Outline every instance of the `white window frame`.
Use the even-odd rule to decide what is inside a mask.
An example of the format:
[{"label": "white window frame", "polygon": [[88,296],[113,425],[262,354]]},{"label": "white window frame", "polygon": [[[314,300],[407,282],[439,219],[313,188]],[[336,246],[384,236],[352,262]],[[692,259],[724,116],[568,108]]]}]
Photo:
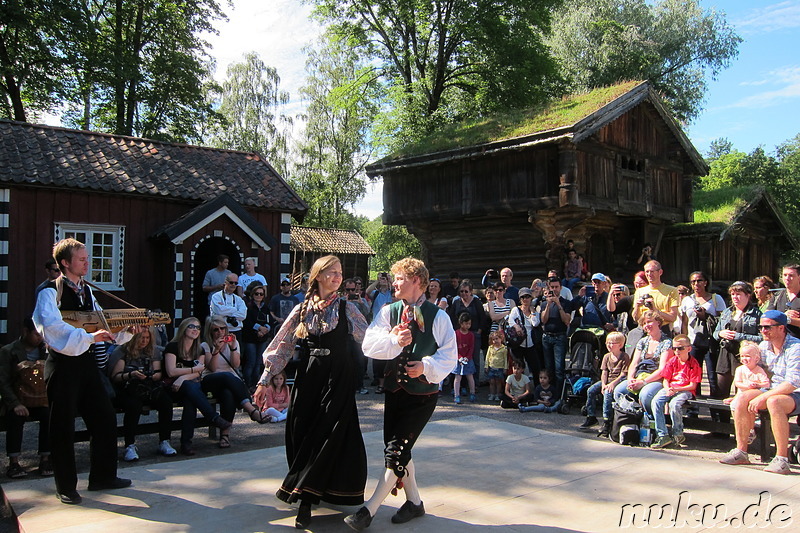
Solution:
[{"label": "white window frame", "polygon": [[[105,290],[112,291],[124,291],[123,278],[124,250],[125,240],[125,226],[104,225],[96,224],[78,224],[58,221],[55,225],[55,242],[67,237],[74,233],[85,233],[88,242],[84,242],[89,252],[90,264],[86,279]],[[92,256],[92,250],[95,235],[110,233],[112,237],[111,272],[111,282],[93,282]]]}]

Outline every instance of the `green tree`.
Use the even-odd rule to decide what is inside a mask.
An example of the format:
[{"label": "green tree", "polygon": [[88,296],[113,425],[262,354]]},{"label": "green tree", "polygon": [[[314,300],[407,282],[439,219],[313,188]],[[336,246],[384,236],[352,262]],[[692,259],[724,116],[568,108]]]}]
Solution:
[{"label": "green tree", "polygon": [[412,257],[421,258],[421,246],[419,241],[406,230],[405,226],[387,225],[382,225],[381,216],[363,225],[362,233],[365,239],[376,253],[371,270],[379,271],[388,271],[393,263],[405,257]]},{"label": "green tree", "polygon": [[245,53],[244,62],[231,64],[227,70],[227,78],[222,84],[219,111],[224,119],[212,141],[216,147],[260,153],[282,174],[286,173],[288,161],[288,131],[292,124],[292,119],[281,113],[280,108],[289,102],[289,93],[280,89],[280,77],[276,69],[265,64],[256,52]]},{"label": "green tree", "polygon": [[364,65],[357,52],[329,34],[322,37],[320,51],[310,50],[306,68],[308,75],[301,93],[307,104],[305,115],[305,129],[298,145],[297,156],[291,182],[310,207],[305,222],[310,225],[351,229],[358,224],[354,216],[348,209],[363,198],[366,191],[366,176],[363,168],[374,156],[372,139],[368,137],[382,97],[381,89],[370,67]]},{"label": "green tree", "polygon": [[4,117],[19,121],[27,121],[29,113],[37,114],[52,110],[68,88],[68,82],[59,74],[74,57],[68,44],[78,28],[80,17],[74,2],[67,0],[5,0],[0,3],[0,101],[0,112]]},{"label": "green tree", "polygon": [[586,90],[630,79],[649,80],[665,97],[680,120],[690,120],[699,114],[707,87],[707,77],[713,78],[736,57],[741,39],[721,14],[713,10],[702,11],[697,0],[663,0],[652,2],[645,0],[568,0],[554,15],[551,32],[547,40],[571,91]]},{"label": "green tree", "polygon": [[551,7],[560,0],[544,0],[536,2],[517,0],[498,2],[490,0],[313,0],[316,5],[315,14],[374,64],[394,100],[393,112],[388,123],[398,130],[397,143],[426,134],[441,124],[495,109],[530,105],[548,95],[548,83],[554,74],[554,67],[542,42],[542,33],[548,29]]}]

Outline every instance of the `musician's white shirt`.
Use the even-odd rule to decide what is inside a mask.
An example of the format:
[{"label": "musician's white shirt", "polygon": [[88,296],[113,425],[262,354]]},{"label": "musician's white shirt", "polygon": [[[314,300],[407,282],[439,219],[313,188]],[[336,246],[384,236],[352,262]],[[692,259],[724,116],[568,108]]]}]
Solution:
[{"label": "musician's white shirt", "polygon": [[[52,288],[45,288],[39,292],[35,309],[33,315],[33,320],[37,330],[43,337],[46,343],[54,350],[64,355],[75,356],[81,355],[89,349],[94,342],[93,335],[80,328],[74,327],[63,320],[56,301],[56,290]],[[125,329],[116,334],[116,344],[122,344],[130,340],[132,334]],[[92,293],[94,310],[102,312],[102,309]]]}]

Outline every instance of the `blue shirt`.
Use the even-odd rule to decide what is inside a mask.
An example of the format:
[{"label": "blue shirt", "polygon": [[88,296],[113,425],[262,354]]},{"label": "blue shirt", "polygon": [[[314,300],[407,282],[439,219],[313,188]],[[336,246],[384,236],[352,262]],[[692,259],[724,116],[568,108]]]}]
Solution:
[{"label": "blue shirt", "polygon": [[762,353],[762,359],[767,367],[773,374],[771,378],[771,389],[785,382],[790,382],[795,388],[795,392],[800,392],[800,339],[794,338],[788,331],[781,351],[777,354],[772,351],[772,344],[768,341],[764,341],[760,343],[759,347]]},{"label": "blue shirt", "polygon": [[603,293],[592,297],[586,296],[582,296],[575,297],[572,301],[574,305],[573,311],[583,307],[583,314],[581,322],[581,326],[595,326],[602,327],[607,323],[611,323],[612,321],[606,305],[608,293]]}]

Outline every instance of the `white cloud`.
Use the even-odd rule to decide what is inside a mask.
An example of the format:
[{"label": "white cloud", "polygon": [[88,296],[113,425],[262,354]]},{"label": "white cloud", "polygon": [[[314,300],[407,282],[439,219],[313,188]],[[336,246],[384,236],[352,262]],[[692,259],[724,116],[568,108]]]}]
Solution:
[{"label": "white cloud", "polygon": [[743,18],[734,22],[736,28],[744,33],[749,33],[768,32],[788,29],[800,27],[800,2],[794,0],[786,1],[749,11]]},{"label": "white cloud", "polygon": [[726,107],[733,108],[763,108],[783,104],[788,100],[800,97],[800,66],[796,65],[791,65],[774,70],[769,72],[770,86],[778,86],[778,88],[773,89],[750,95],[741,99]]}]

